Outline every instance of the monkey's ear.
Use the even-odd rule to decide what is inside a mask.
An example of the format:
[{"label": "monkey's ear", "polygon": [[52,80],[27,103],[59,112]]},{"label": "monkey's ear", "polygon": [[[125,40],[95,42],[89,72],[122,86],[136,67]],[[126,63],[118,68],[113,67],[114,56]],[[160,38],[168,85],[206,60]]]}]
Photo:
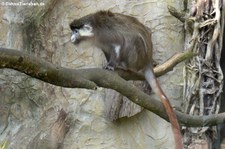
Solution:
[{"label": "monkey's ear", "polygon": [[86,24],[82,27],[87,30],[92,30],[92,26],[90,24]]}]

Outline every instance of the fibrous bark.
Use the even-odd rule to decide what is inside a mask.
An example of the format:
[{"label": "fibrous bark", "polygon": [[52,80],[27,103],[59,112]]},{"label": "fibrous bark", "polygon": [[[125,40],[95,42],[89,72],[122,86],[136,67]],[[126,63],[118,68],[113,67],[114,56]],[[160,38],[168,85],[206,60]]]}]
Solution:
[{"label": "fibrous bark", "polygon": [[[200,115],[198,116],[218,114],[220,106],[220,100],[223,87],[223,74],[221,69],[220,62],[222,47],[223,43],[222,42],[224,26],[224,4],[223,0],[192,0],[190,6],[189,12],[184,15],[176,15],[182,13],[174,13],[174,9],[170,8],[171,12],[175,17],[182,18],[185,22],[186,35],[185,48],[194,52],[198,53],[198,55],[190,60],[186,63],[184,76],[185,80],[184,87],[184,104],[183,109],[185,113],[192,115]],[[185,142],[188,147],[192,147],[198,145],[202,143],[209,147],[213,146],[212,145],[212,141],[215,137],[216,127],[201,127],[197,128],[184,128],[185,132]]]}]

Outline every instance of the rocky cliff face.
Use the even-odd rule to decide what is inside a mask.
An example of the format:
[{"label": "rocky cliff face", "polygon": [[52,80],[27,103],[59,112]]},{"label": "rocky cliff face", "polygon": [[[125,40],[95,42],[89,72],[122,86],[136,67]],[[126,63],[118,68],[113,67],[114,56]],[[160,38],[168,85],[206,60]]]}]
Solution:
[{"label": "rocky cliff face", "polygon": [[[70,89],[58,87],[37,80],[13,70],[4,69],[0,71],[0,89],[1,93],[0,100],[0,144],[8,139],[8,148],[57,148],[59,147],[67,149],[78,148],[122,148],[127,149],[148,148],[166,148],[174,146],[173,138],[171,133],[170,124],[166,122],[150,112],[142,109],[136,105],[130,102],[114,91],[101,88],[96,91],[81,89]],[[138,18],[141,22],[152,29],[152,33],[154,46],[154,58],[157,63],[161,63],[171,56],[176,52],[182,51],[183,35],[181,23],[168,14],[167,7],[168,4],[174,5],[178,8],[182,8],[182,2],[168,1],[161,0],[157,1],[152,0],[132,1],[98,0],[94,1],[88,0],[81,1],[77,0],[58,1],[54,0],[39,0],[37,3],[44,5],[36,6],[14,6],[1,3],[0,10],[0,46],[22,50],[61,66],[77,69],[81,68],[102,67],[105,63],[105,58],[100,50],[92,47],[75,47],[70,41],[70,34],[69,23],[75,18],[103,9],[108,9],[114,12],[118,12],[131,15]],[[172,72],[160,78],[162,86],[169,98],[172,99],[173,103],[179,106],[179,101],[176,99],[181,99],[182,93],[182,87],[179,85],[182,81],[182,67],[179,66]]]}]

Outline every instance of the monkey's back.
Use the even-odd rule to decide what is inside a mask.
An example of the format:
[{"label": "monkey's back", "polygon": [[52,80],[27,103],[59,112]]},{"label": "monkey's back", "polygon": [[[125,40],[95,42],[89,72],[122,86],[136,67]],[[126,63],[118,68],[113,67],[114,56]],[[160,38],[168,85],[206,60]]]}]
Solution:
[{"label": "monkey's back", "polygon": [[[139,70],[143,69],[147,64],[152,62],[152,50],[151,33],[150,33],[148,28],[138,21],[136,18],[129,16],[117,13],[113,13],[109,11],[99,11],[92,16],[93,18],[92,26],[93,25],[95,33],[93,34],[97,34],[98,40],[107,44],[109,43],[117,45],[117,44],[121,46],[120,59],[121,61],[128,69]],[[106,44],[104,48],[101,47],[103,51],[105,47],[109,46],[107,45]]]}]

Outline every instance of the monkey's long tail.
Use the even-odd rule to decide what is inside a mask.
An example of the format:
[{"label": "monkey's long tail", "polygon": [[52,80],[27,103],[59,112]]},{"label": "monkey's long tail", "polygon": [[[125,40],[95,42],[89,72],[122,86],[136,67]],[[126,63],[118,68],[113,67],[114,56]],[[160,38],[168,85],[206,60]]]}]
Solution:
[{"label": "monkey's long tail", "polygon": [[145,77],[147,81],[150,85],[154,92],[160,97],[161,101],[163,104],[165,108],[172,126],[172,128],[174,136],[176,147],[176,149],[183,149],[183,139],[182,135],[180,131],[180,127],[173,109],[167,97],[164,93],[160,86],[158,81],[155,76],[153,72],[153,69],[150,63],[147,68],[145,70]]}]

